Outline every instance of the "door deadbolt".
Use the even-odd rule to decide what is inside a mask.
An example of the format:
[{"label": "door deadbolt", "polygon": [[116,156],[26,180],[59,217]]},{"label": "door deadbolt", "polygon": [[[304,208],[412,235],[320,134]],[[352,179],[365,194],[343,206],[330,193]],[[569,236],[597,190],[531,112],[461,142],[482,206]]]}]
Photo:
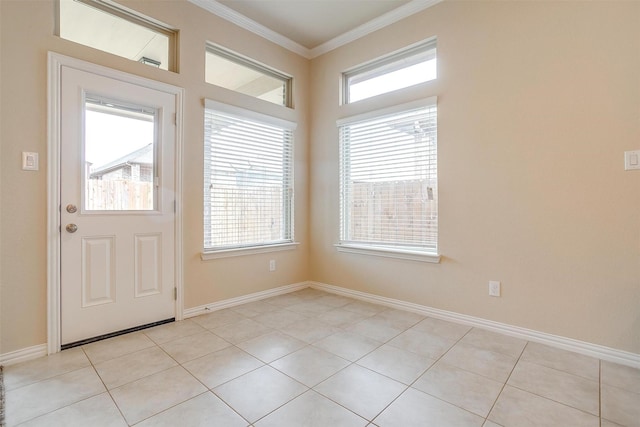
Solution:
[{"label": "door deadbolt", "polygon": [[76,224],[67,224],[65,228],[66,228],[66,231],[70,233],[74,233],[76,232],[78,228]]},{"label": "door deadbolt", "polygon": [[66,207],[66,211],[69,213],[75,213],[77,212],[77,208],[76,205],[72,204],[68,204]]}]

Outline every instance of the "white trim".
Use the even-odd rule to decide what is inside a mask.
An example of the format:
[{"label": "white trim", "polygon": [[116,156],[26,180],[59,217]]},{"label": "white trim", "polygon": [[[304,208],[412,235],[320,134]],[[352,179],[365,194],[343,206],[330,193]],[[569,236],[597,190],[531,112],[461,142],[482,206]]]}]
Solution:
[{"label": "white trim", "polygon": [[176,128],[174,160],[175,180],[175,214],[174,256],[175,260],[174,273],[176,280],[174,287],[176,288],[175,313],[175,321],[183,320],[184,316],[184,255],[183,192],[183,163],[184,141],[184,107],[185,89],[174,86],[169,88],[175,91],[176,101],[176,115],[175,124]]},{"label": "white trim", "polygon": [[47,354],[59,352],[61,346],[60,323],[60,196],[60,83],[62,67],[64,66],[135,84],[174,95],[176,99],[175,182],[176,199],[175,204],[175,286],[177,290],[177,297],[175,303],[175,318],[180,321],[183,317],[183,225],[182,190],[183,186],[182,173],[184,94],[184,89],[175,86],[119,71],[53,52],[48,52],[48,181],[47,230]]},{"label": "white trim", "polygon": [[380,247],[343,243],[334,245],[339,252],[359,254],[362,255],[369,255],[389,258],[400,259],[432,263],[440,263],[441,256],[439,254],[393,248],[391,247]]},{"label": "white trim", "polygon": [[394,51],[386,53],[379,57],[371,59],[362,63],[353,66],[343,71],[343,74],[356,74],[376,69],[389,63],[399,61],[404,58],[411,57],[415,55],[419,55],[437,49],[437,45],[438,37],[434,35],[406,46],[404,46]]},{"label": "white trim", "polygon": [[[124,6],[121,2],[117,2],[113,0],[98,0],[98,2],[104,3],[108,7],[116,11],[127,15],[131,15],[135,19],[154,26],[171,33],[177,34],[178,29],[173,26],[147,15],[141,13],[133,9]],[[94,7],[88,3],[87,6]],[[134,22],[135,23],[139,25],[138,23]]]},{"label": "white trim", "polygon": [[26,348],[3,354],[0,354],[0,366],[7,366],[31,360],[48,355],[47,354],[47,344],[41,344]]},{"label": "white trim", "polygon": [[338,48],[403,19],[435,5],[445,0],[413,0],[347,32],[311,49],[307,48],[292,40],[252,20],[230,8],[214,0],[188,0],[192,3],[214,14],[278,45],[308,59],[312,59]]},{"label": "white trim", "polygon": [[48,129],[47,162],[48,166],[47,225],[47,354],[59,352],[61,344],[60,323],[60,237],[61,217],[59,208],[60,204],[60,155],[59,151],[60,141],[60,83],[62,62],[49,51],[48,56]]},{"label": "white trim", "polygon": [[[418,313],[426,316],[450,321],[500,333],[534,342],[540,343],[604,360],[640,369],[640,354],[633,353],[608,347],[528,329],[457,313],[389,298],[314,281],[308,281],[278,287],[267,290],[186,309],[182,312],[185,319],[219,310],[292,292],[309,287],[397,309]],[[47,354],[47,348],[45,344],[35,346],[0,355],[0,364],[7,365],[33,359]]]},{"label": "white trim", "polygon": [[330,40],[314,48],[309,50],[309,58],[312,59],[338,48],[403,19],[438,4],[445,0],[413,0],[349,31]]},{"label": "white trim", "polygon": [[318,282],[309,281],[309,287],[353,298],[402,310],[418,313],[430,317],[446,320],[500,333],[534,342],[540,343],[604,360],[640,369],[640,354],[633,353],[608,347],[577,340],[489,320],[403,301]]},{"label": "white trim", "polygon": [[294,131],[297,127],[297,123],[266,114],[227,104],[205,98],[204,101],[205,108],[230,115],[241,120],[251,119],[270,125],[281,127],[288,130]]},{"label": "white trim", "polygon": [[337,127],[352,124],[372,119],[377,119],[403,112],[431,106],[437,105],[437,96],[432,96],[430,97],[421,99],[401,104],[393,105],[389,107],[368,111],[363,113],[349,116],[336,120]]},{"label": "white trim", "polygon": [[271,297],[288,293],[303,289],[309,287],[309,283],[305,282],[300,282],[294,284],[281,286],[279,287],[242,296],[228,299],[187,309],[184,310],[184,319],[188,318],[239,305],[264,299]]},{"label": "white trim", "polygon": [[211,251],[206,251],[201,253],[201,258],[203,261],[217,259],[256,254],[290,250],[296,249],[300,242],[293,242],[289,243],[285,243],[272,245],[257,246],[244,248],[236,248]]},{"label": "white trim", "polygon": [[306,58],[311,59],[309,49],[278,33],[218,2],[214,0],[188,0],[193,4],[202,8],[240,27],[266,39],[280,46]]}]

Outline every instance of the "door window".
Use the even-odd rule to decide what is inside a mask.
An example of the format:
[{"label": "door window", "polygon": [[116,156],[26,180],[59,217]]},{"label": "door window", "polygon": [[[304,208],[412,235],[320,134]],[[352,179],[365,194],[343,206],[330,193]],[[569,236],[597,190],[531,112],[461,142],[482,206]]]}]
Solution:
[{"label": "door window", "polygon": [[144,211],[155,210],[157,205],[156,195],[157,181],[156,140],[157,112],[147,107],[129,105],[97,97],[87,97],[85,104],[85,121],[83,190],[85,211]]}]

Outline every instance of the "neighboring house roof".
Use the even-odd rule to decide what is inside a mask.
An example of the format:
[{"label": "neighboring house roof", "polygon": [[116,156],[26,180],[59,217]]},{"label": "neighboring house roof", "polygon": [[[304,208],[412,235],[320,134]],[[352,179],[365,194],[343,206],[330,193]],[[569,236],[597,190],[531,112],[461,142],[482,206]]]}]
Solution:
[{"label": "neighboring house roof", "polygon": [[91,178],[98,177],[113,171],[120,169],[124,166],[134,164],[149,165],[153,165],[153,144],[150,144],[104,165],[97,167],[91,171],[90,176]]}]

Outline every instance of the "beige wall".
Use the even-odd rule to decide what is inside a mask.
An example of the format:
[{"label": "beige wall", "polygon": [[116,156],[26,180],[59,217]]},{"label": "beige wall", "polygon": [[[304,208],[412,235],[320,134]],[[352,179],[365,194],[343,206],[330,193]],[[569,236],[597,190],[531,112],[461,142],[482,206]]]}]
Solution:
[{"label": "beige wall", "polygon": [[[0,0],[1,32],[1,144],[1,258],[0,355],[46,342],[47,254],[46,248],[47,188],[47,51],[52,51],[186,88],[184,134],[184,257],[185,308],[192,307],[302,281],[308,278],[308,148],[307,138],[308,84],[309,61],[216,17],[185,1],[122,1],[123,4],[180,29],[180,73],[170,73],[78,45],[54,36],[55,4],[52,0],[22,1]],[[298,122],[295,147],[295,170],[296,176],[295,211],[296,238],[301,244],[296,250],[269,254],[246,256],[223,260],[201,261],[202,233],[203,97],[274,114]],[[208,39],[269,65],[293,76],[295,110],[291,111],[222,89],[204,83],[204,46]],[[21,151],[39,151],[41,168],[38,172],[25,172],[20,169]],[[268,271],[268,259],[276,259],[278,270],[272,274]]]},{"label": "beige wall", "polygon": [[[623,172],[622,152],[640,148],[640,2],[461,2],[447,1],[310,62],[209,14],[185,1],[126,1],[122,3],[180,29],[180,73],[168,73],[55,38],[54,0],[0,0],[0,143],[0,326],[0,355],[46,342],[46,194],[47,190],[46,53],[50,50],[185,88],[184,181],[185,309],[309,279],[640,353],[640,172]],[[339,108],[338,81],[341,70],[431,36],[438,36],[439,80],[391,95],[394,103],[435,95],[439,97],[440,265],[336,253],[338,222],[337,137],[335,119],[382,105],[375,99]],[[296,135],[296,236],[302,245],[295,251],[203,262],[199,259],[202,242],[202,101],[204,97],[277,114],[300,123]],[[204,41],[214,41],[295,76],[295,110],[289,112],[204,83]],[[20,171],[20,152],[39,151],[42,165],[39,172]],[[503,281],[503,297],[494,299],[487,296],[487,280]],[[268,274],[268,258],[278,260],[278,272]]]},{"label": "beige wall", "polygon": [[[331,284],[630,351],[640,354],[640,171],[623,171],[623,151],[640,149],[640,2],[475,2],[447,1],[312,61],[311,186],[311,279]],[[438,95],[440,251],[444,258],[439,265],[338,253],[333,246],[338,237],[338,176],[336,119],[383,105],[377,98],[339,108],[339,74],[345,69],[431,36],[438,36],[438,80],[393,96],[394,103]],[[502,281],[503,297],[494,298],[488,296],[488,280]]]}]

